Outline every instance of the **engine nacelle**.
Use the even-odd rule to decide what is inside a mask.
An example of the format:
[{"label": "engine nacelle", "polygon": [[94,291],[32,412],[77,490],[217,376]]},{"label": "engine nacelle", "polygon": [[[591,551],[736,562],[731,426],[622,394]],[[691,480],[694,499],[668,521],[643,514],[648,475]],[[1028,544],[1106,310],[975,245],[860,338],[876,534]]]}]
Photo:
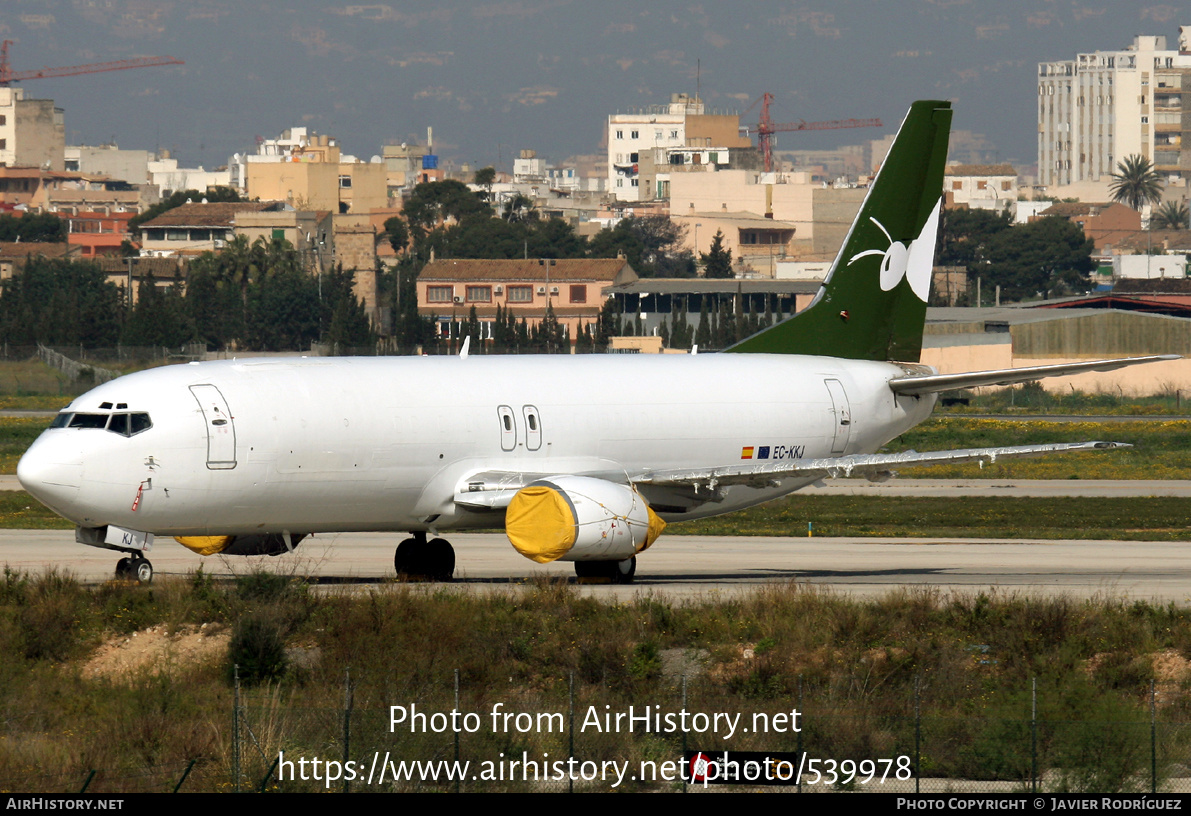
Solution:
[{"label": "engine nacelle", "polygon": [[292,550],[307,534],[292,534],[288,535],[275,534],[254,534],[231,536],[188,536],[174,537],[177,542],[198,554],[206,556],[218,554],[239,556],[266,555],[274,556],[283,554]]},{"label": "engine nacelle", "polygon": [[511,500],[506,512],[506,534],[516,550],[535,562],[624,560],[649,547],[665,528],[665,522],[655,514],[636,488],[595,478],[576,476],[559,476],[534,482],[518,491]]}]

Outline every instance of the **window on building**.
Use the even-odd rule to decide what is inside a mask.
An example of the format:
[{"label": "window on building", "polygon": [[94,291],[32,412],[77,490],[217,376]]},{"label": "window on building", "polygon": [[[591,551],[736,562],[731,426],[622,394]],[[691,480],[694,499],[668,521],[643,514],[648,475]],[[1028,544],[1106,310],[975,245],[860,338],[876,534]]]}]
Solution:
[{"label": "window on building", "polygon": [[629,161],[634,164],[638,163],[639,159],[639,153],[635,152],[629,154]]},{"label": "window on building", "polygon": [[634,139],[638,139],[639,137],[639,131],[635,130],[631,130],[631,138]]},{"label": "window on building", "polygon": [[7,140],[5,139],[0,139],[0,150],[4,150],[8,149],[6,144]]},{"label": "window on building", "polygon": [[5,126],[6,124],[6,115],[0,115],[0,126]]},{"label": "window on building", "polygon": [[660,130],[655,130],[655,141],[661,141],[663,137],[663,132]]},{"label": "window on building", "polygon": [[528,303],[533,301],[533,290],[532,286],[517,286],[508,286],[508,302],[513,303]]},{"label": "window on building", "polygon": [[352,177],[349,175],[340,175],[339,178],[339,188],[352,188]]},{"label": "window on building", "polygon": [[570,303],[587,303],[587,285],[571,285],[569,295]]},{"label": "window on building", "polygon": [[452,301],[453,297],[453,286],[432,286],[427,287],[427,301],[431,303],[448,303]]},{"label": "window on building", "polygon": [[1011,181],[1001,181],[1001,191],[1007,191],[1011,190]]},{"label": "window on building", "polygon": [[962,190],[962,181],[954,180],[952,183],[952,188],[954,191],[958,191]]},{"label": "window on building", "polygon": [[466,302],[479,302],[484,303],[491,302],[492,298],[492,286],[470,285],[466,287]]},{"label": "window on building", "polygon": [[285,240],[285,229],[272,229],[272,238],[276,241]]},{"label": "window on building", "polygon": [[634,177],[631,181],[631,186],[636,187],[640,186],[639,185],[639,179]]},{"label": "window on building", "polygon": [[623,139],[623,130],[618,130],[614,133],[616,133],[615,138],[618,139]]},{"label": "window on building", "polygon": [[670,133],[670,137],[671,139],[675,139],[679,138],[679,131],[677,130],[672,130]]},{"label": "window on building", "polygon": [[977,190],[987,190],[987,180],[977,180]]},{"label": "window on building", "polygon": [[622,178],[617,178],[616,181],[616,185],[619,189],[619,187],[623,187],[623,183],[624,179]]}]

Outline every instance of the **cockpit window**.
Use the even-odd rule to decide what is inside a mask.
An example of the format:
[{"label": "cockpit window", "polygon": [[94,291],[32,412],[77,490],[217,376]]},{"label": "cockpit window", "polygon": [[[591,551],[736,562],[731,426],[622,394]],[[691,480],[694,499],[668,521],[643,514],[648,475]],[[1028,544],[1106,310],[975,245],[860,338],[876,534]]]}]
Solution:
[{"label": "cockpit window", "polygon": [[126,436],[129,436],[129,414],[116,414],[112,416],[107,429],[112,432]]},{"label": "cockpit window", "polygon": [[57,414],[50,428],[105,429],[111,432],[128,437],[152,428],[152,422],[148,413],[131,413],[98,414],[64,412]]},{"label": "cockpit window", "polygon": [[107,424],[108,418],[108,414],[99,414],[77,413],[69,420],[68,428],[90,428],[103,429]]}]

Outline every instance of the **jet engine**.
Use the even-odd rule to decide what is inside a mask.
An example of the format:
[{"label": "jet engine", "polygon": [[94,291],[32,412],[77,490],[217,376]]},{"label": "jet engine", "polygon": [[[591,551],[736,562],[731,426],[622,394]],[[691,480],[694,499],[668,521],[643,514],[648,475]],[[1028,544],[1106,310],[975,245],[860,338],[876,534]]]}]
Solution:
[{"label": "jet engine", "polygon": [[539,563],[555,561],[623,561],[648,548],[663,530],[666,523],[657,516],[634,487],[595,478],[578,476],[560,476],[533,482],[517,492],[506,510],[506,533],[514,548],[523,555]]},{"label": "jet engine", "polygon": [[177,542],[197,553],[206,556],[218,554],[239,556],[262,555],[277,556],[293,550],[307,534],[281,534],[271,533],[230,536],[190,536],[174,537]]}]

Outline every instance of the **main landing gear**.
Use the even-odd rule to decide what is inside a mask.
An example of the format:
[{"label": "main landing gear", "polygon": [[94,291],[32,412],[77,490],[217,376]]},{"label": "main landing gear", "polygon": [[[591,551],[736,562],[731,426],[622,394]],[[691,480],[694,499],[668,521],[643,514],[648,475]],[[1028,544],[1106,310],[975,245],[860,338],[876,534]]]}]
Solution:
[{"label": "main landing gear", "polygon": [[428,541],[425,532],[416,532],[398,546],[395,553],[394,564],[398,577],[413,580],[448,581],[452,579],[455,565],[455,556],[452,545],[446,539],[436,538]]},{"label": "main landing gear", "polygon": [[622,561],[574,561],[576,575],[579,580],[590,579],[601,582],[606,581],[617,584],[629,584],[633,582],[636,566],[636,556]]},{"label": "main landing gear", "polygon": [[115,572],[116,578],[124,580],[135,580],[145,585],[152,581],[153,573],[153,568],[150,562],[142,555],[138,553],[133,556],[120,559],[117,563]]}]

